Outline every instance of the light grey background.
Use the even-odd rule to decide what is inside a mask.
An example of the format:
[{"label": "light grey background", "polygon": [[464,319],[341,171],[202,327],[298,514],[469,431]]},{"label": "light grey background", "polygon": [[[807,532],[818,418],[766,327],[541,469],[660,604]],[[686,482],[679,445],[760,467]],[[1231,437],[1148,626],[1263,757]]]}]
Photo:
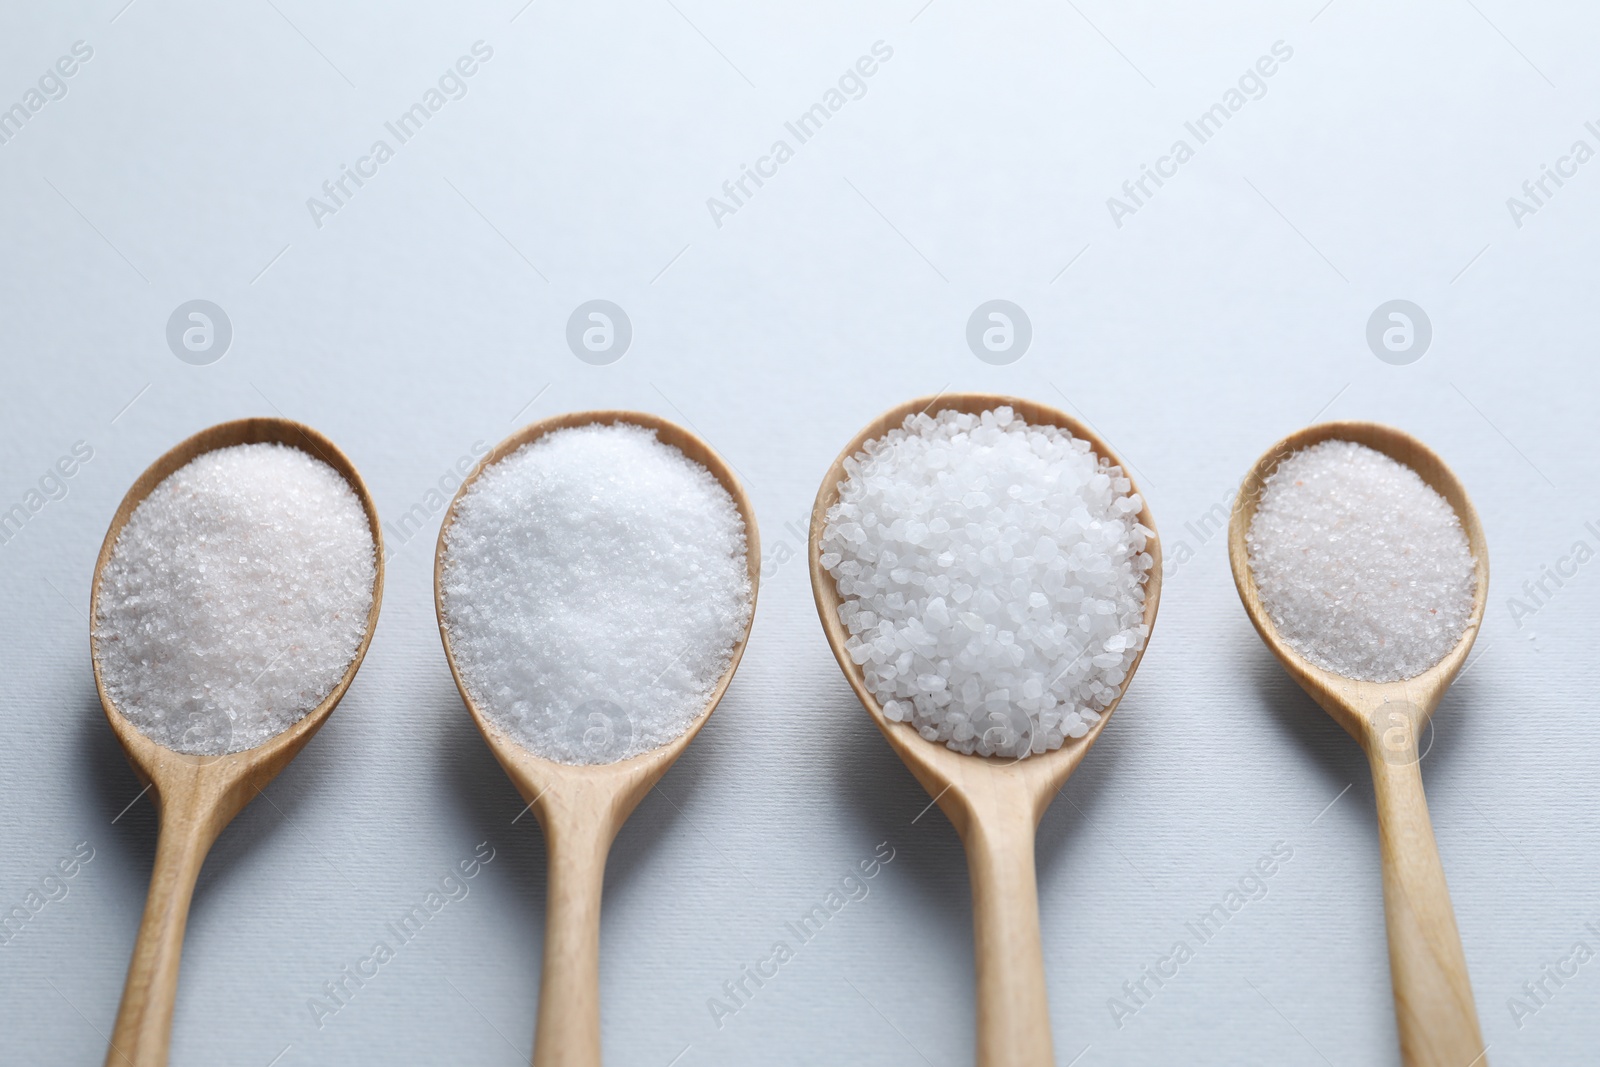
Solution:
[{"label": "light grey background", "polygon": [[[0,1058],[10,1065],[100,1062],[143,902],[157,827],[94,699],[85,618],[93,560],[114,507],[139,471],[181,437],[226,418],[281,413],[319,427],[351,454],[392,522],[474,447],[557,411],[631,406],[693,425],[738,468],[756,502],[768,561],[749,653],[719,712],[618,839],[607,878],[602,973],[606,1054],[613,1064],[966,1064],[973,1039],[969,895],[959,842],[861,712],[826,648],[811,601],[800,535],[821,474],[846,440],[886,406],[946,388],[1008,391],[1081,413],[1122,449],[1149,496],[1171,560],[1159,623],[1130,695],[1039,831],[1039,895],[1060,1064],[1377,1064],[1397,1062],[1369,776],[1355,744],[1288,681],[1249,628],[1208,514],[1271,441],[1317,418],[1373,417],[1414,431],[1453,463],[1480,508],[1494,557],[1490,608],[1472,665],[1442,706],[1424,776],[1494,1065],[1587,1062],[1600,1035],[1600,962],[1589,962],[1520,1026],[1507,1000],[1580,941],[1600,951],[1594,783],[1600,570],[1589,564],[1528,618],[1507,603],[1600,521],[1593,432],[1598,160],[1516,225],[1506,202],[1600,119],[1592,9],[1486,1],[1183,4],[810,3],[763,9],[695,0],[407,5],[103,0],[8,7],[0,19],[0,106],[16,102],[79,39],[94,56],[0,151],[0,509],[17,504],[80,439],[95,455],[0,551],[0,910],[16,905],[80,841],[95,857],[0,953]],[[361,675],[324,731],[217,842],[194,899],[174,1028],[173,1064],[527,1063],[545,902],[543,842],[462,709],[437,642],[429,582],[436,514],[411,541],[393,535],[382,619]],[[307,1001],[484,840],[497,858],[320,1030]],[[896,859],[720,1030],[706,1003],[882,841]],[[305,204],[480,39],[494,57],[320,229]],[[1119,1029],[1107,1004],[1278,841],[1294,856],[1191,962]],[[1160,156],[1278,40],[1294,54],[1155,196],[1116,226],[1106,200]],[[1009,367],[981,363],[966,346],[967,316],[989,299],[1014,300],[1032,318],[1032,348]],[[624,359],[591,367],[566,348],[566,317],[597,297],[625,307],[635,334]],[[235,337],[219,363],[192,367],[167,349],[167,316],[193,298],[225,308]],[[1367,316],[1393,298],[1425,308],[1435,336],[1421,361],[1393,367],[1367,349]],[[894,54],[812,140],[798,147],[785,128],[879,40]],[[781,137],[796,155],[718,227],[706,202]]]}]

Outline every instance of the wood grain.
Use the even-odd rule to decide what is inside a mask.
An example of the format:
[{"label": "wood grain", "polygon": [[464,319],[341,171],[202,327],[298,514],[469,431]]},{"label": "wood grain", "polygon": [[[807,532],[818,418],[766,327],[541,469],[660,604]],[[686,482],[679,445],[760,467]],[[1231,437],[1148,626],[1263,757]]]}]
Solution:
[{"label": "wood grain", "polygon": [[[1117,704],[1113,703],[1083,739],[1069,740],[1058,750],[1016,761],[962,754],[923,739],[910,725],[889,721],[864,681],[863,671],[844,649],[849,633],[839,620],[840,599],[833,579],[821,565],[821,539],[828,509],[837,501],[846,459],[859,453],[865,444],[900,426],[908,414],[948,410],[976,414],[1007,404],[1028,424],[1057,426],[1088,442],[1095,453],[1131,474],[1113,450],[1090,427],[1060,411],[1025,399],[991,394],[955,393],[917,399],[890,409],[868,424],[847,444],[825,474],[812,511],[809,538],[810,571],[814,597],[825,634],[844,675],[885,738],[955,827],[966,849],[973,896],[975,965],[978,991],[977,1060],[979,1067],[1046,1067],[1054,1062],[1040,930],[1034,858],[1034,834],[1046,809],[1104,728]],[[1162,560],[1159,537],[1150,537],[1147,550],[1154,559],[1146,588],[1144,623],[1153,628],[1159,604]],[[1157,530],[1147,500],[1137,519],[1151,531]],[[1134,658],[1123,687],[1125,693],[1144,653],[1142,649]]]},{"label": "wood grain", "polygon": [[[1263,455],[1243,481],[1230,518],[1229,555],[1236,586],[1254,627],[1294,680],[1364,747],[1373,774],[1379,830],[1391,972],[1403,1064],[1409,1067],[1488,1067],[1467,967],[1427,807],[1419,766],[1418,740],[1442,697],[1465,662],[1484,616],[1489,578],[1488,553],[1480,521],[1462,485],[1442,459],[1409,434],[1370,422],[1329,422],[1305,428],[1277,443]],[[1310,445],[1335,438],[1364,444],[1412,468],[1454,508],[1468,539],[1476,568],[1475,612],[1459,643],[1438,664],[1414,678],[1392,683],[1372,683],[1341,677],[1310,663],[1281,638],[1263,605],[1250,567],[1246,539],[1265,481],[1283,458]]]},{"label": "wood grain", "polygon": [[159,1067],[167,1063],[172,1018],[185,926],[195,883],[207,852],[226,825],[294,758],[338,705],[361,665],[380,612],[384,570],[381,530],[376,508],[355,466],[330,440],[311,428],[286,419],[252,418],[215,425],[185,440],[156,460],[131,487],[113,517],[96,564],[91,595],[90,619],[97,618],[101,579],[118,537],[133,511],[161,481],[199,455],[232,445],[271,442],[298,448],[328,464],[344,478],[359,499],[368,521],[376,553],[373,595],[363,638],[347,671],[327,697],[296,724],[255,748],[219,757],[180,754],[149,739],[118,711],[102,680],[97,644],[91,625],[91,654],[97,687],[105,715],[141,781],[148,785],[160,817],[159,840],[147,899],[106,1061],[107,1067]]},{"label": "wood grain", "polygon": [[[436,546],[434,584],[440,635],[453,676],[468,711],[495,756],[539,820],[545,836],[548,861],[546,928],[533,1062],[540,1067],[597,1067],[601,1062],[599,986],[599,933],[605,862],[612,842],[628,816],[700,731],[723,696],[742,658],[755,612],[760,573],[760,536],[752,505],[733,470],[700,437],[658,416],[628,411],[591,411],[565,414],[531,424],[498,443],[465,479],[445,515]],[[574,766],[537,757],[494,725],[475,704],[456,666],[445,621],[442,581],[446,535],[462,496],[487,467],[549,432],[568,427],[621,422],[656,430],[658,439],[705,467],[729,493],[745,522],[751,598],[751,616],[704,710],[678,739],[641,755],[609,764]]]}]

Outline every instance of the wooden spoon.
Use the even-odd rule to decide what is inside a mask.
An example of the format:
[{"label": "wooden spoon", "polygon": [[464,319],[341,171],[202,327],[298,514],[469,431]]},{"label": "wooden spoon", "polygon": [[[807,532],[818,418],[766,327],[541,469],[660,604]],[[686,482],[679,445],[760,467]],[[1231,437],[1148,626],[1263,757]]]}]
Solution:
[{"label": "wooden spoon", "polygon": [[132,512],[162,480],[202,454],[234,445],[271,442],[299,448],[329,465],[347,481],[366,513],[376,553],[373,597],[361,643],[341,680],[320,704],[292,726],[253,749],[219,756],[181,754],[146,737],[116,707],[102,679],[98,646],[91,627],[91,652],[99,697],[108,720],[141,781],[145,782],[159,811],[160,831],[148,895],[106,1061],[107,1067],[162,1067],[168,1060],[171,1024],[187,916],[198,874],[210,847],[232,818],[284,768],[319,729],[342,698],[362,662],[379,615],[384,572],[381,530],[375,506],[355,466],[329,439],[307,426],[280,418],[249,418],[218,424],[189,437],[156,460],[131,487],[113,517],[95,567],[90,617],[97,619],[102,573]]},{"label": "wooden spoon", "polygon": [[[1036,829],[1046,809],[1097,738],[1117,703],[1106,708],[1084,738],[1068,741],[1058,750],[1013,761],[958,753],[939,743],[926,741],[908,724],[888,720],[844,645],[849,635],[837,614],[841,602],[834,580],[821,565],[821,539],[828,509],[837,501],[846,459],[861,451],[865,443],[901,426],[907,414],[945,410],[978,414],[1007,404],[1029,425],[1054,425],[1088,442],[1097,455],[1129,471],[1107,444],[1088,427],[1061,411],[1024,399],[988,394],[942,394],[901,404],[879,416],[852,439],[826,473],[811,515],[809,543],[811,581],[822,626],[845,677],[888,742],[954,825],[966,848],[972,890],[977,988],[977,1063],[982,1067],[1047,1067],[1054,1062],[1040,930],[1034,852]],[[1153,560],[1146,589],[1144,624],[1154,627],[1161,587],[1161,553],[1158,538],[1151,536],[1147,549]],[[1136,518],[1153,533],[1156,528],[1147,503]],[[1143,655],[1142,649],[1129,668],[1124,693]]]},{"label": "wooden spoon", "polygon": [[464,703],[491,750],[539,820],[545,837],[548,864],[546,930],[533,1061],[539,1067],[597,1067],[601,1062],[599,995],[599,930],[605,863],[613,840],[631,812],[693,740],[723,696],[740,661],[749,635],[749,622],[703,712],[677,739],[641,755],[606,764],[569,765],[541,758],[501,731],[476,705],[458,670],[445,620],[442,584],[446,535],[463,495],[484,470],[518,449],[555,430],[583,425],[625,423],[656,430],[658,440],[706,468],[730,494],[745,523],[752,622],[760,573],[759,533],[752,505],[733,471],[705,441],[678,425],[650,414],[611,410],[569,413],[530,424],[498,443],[463,482],[444,517],[436,549],[435,600],[444,651]]},{"label": "wooden spoon", "polygon": [[[1374,779],[1392,981],[1403,1063],[1411,1067],[1487,1067],[1465,959],[1427,808],[1419,766],[1418,739],[1442,696],[1468,657],[1485,611],[1489,573],[1487,549],[1479,519],[1462,485],[1442,460],[1418,440],[1396,429],[1369,422],[1331,422],[1311,426],[1288,436],[1264,454],[1242,483],[1232,511],[1229,530],[1229,554],[1236,586],[1253,625],[1293,679],[1364,747]],[[1246,539],[1265,481],[1281,460],[1300,449],[1331,439],[1356,442],[1376,450],[1411,468],[1454,508],[1467,537],[1476,568],[1475,612],[1458,644],[1434,666],[1405,682],[1374,683],[1342,677],[1312,664],[1281,638],[1262,604],[1250,565]]]}]

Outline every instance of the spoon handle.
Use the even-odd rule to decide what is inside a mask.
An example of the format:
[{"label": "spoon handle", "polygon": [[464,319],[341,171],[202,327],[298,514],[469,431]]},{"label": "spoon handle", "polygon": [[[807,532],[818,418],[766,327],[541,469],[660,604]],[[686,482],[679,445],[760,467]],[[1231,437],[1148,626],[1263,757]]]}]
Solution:
[{"label": "spoon handle", "polygon": [[171,1024],[187,917],[200,868],[219,830],[212,825],[211,810],[192,794],[179,790],[160,800],[160,830],[145,910],[130,962],[121,1003],[106,1058],[106,1067],[164,1067],[168,1060]]},{"label": "spoon handle", "polygon": [[602,823],[592,810],[565,808],[553,804],[541,812],[548,859],[546,928],[533,1062],[539,1067],[600,1067],[599,939],[604,870],[615,829]]},{"label": "spoon handle", "polygon": [[1375,785],[1390,962],[1402,1059],[1406,1067],[1487,1067],[1467,966],[1426,803],[1414,736],[1408,732],[1409,746],[1370,745],[1369,758]]},{"label": "spoon handle", "polygon": [[977,1067],[1050,1067],[1054,1061],[1040,927],[1034,852],[1035,826],[1021,803],[1013,810],[995,811],[969,822],[965,838],[972,892],[977,990]]}]

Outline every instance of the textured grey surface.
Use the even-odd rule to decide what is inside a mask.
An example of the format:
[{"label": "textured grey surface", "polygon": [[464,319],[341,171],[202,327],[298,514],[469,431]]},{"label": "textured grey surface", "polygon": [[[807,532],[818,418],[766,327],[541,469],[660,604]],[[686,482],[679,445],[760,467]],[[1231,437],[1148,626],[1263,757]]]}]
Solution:
[{"label": "textured grey surface", "polygon": [[[393,535],[383,616],[365,666],[342,706],[297,762],[225,832],[204,869],[187,935],[173,1064],[526,1063],[537,992],[545,855],[532,819],[474,733],[450,681],[432,620],[430,548],[438,516],[429,489],[476,443],[548,414],[591,407],[639,407],[695,425],[748,480],[769,554],[750,651],[718,714],[617,841],[604,911],[604,1038],[610,1063],[961,1063],[971,1060],[969,892],[959,842],[869,725],[824,647],[800,554],[800,531],[822,472],[843,442],[878,411],[942,387],[1006,390],[1072,407],[1111,437],[1144,482],[1172,561],[1150,654],[1097,748],[1046,817],[1039,836],[1039,888],[1060,1063],[1397,1063],[1368,772],[1354,744],[1287,681],[1239,609],[1216,531],[1204,525],[1256,455],[1314,417],[1370,417],[1404,425],[1455,465],[1481,511],[1493,554],[1491,605],[1476,659],[1440,711],[1424,775],[1495,1065],[1581,1063],[1600,1037],[1600,963],[1584,963],[1535,1013],[1515,1019],[1508,1000],[1581,941],[1598,950],[1593,633],[1600,597],[1592,563],[1519,619],[1507,604],[1579,540],[1600,549],[1592,429],[1597,163],[1587,163],[1518,227],[1505,203],[1582,138],[1600,88],[1593,13],[1575,4],[1161,4],[1139,13],[1098,2],[1053,9],[920,1],[759,11],[697,1],[335,8],[300,1],[14,4],[0,17],[0,105],[20,100],[75,40],[95,53],[0,151],[0,509],[28,492],[80,440],[94,455],[0,550],[0,909],[20,905],[57,862],[86,841],[94,855],[0,952],[0,1056],[8,1065],[99,1062],[120,995],[156,837],[139,789],[99,712],[86,656],[91,565],[113,508],[135,476],[171,443],[208,424],[245,415],[286,414],[339,441],[364,472],[381,511],[434,513],[409,541]],[[318,229],[306,204],[479,39],[494,49],[467,86]],[[717,227],[706,201],[881,40],[894,50],[853,99]],[[1294,854],[1245,907],[1119,1028],[1108,1004],[1279,841]],[[1106,204],[1279,40],[1294,50],[1250,100],[1118,228]],[[344,1006],[318,1024],[307,1004],[487,841],[495,858]],[[707,1006],[886,841],[895,858],[720,1029]],[[596,297],[625,307],[634,328],[625,358],[607,367],[581,363],[566,347],[567,317]],[[1032,347],[1010,366],[973,357],[967,317],[982,301],[1011,299],[1029,313]],[[1427,310],[1434,338],[1419,362],[1380,363],[1365,343],[1372,311],[1405,298]],[[226,310],[232,347],[218,363],[193,367],[167,349],[174,308],[196,298]]]}]

